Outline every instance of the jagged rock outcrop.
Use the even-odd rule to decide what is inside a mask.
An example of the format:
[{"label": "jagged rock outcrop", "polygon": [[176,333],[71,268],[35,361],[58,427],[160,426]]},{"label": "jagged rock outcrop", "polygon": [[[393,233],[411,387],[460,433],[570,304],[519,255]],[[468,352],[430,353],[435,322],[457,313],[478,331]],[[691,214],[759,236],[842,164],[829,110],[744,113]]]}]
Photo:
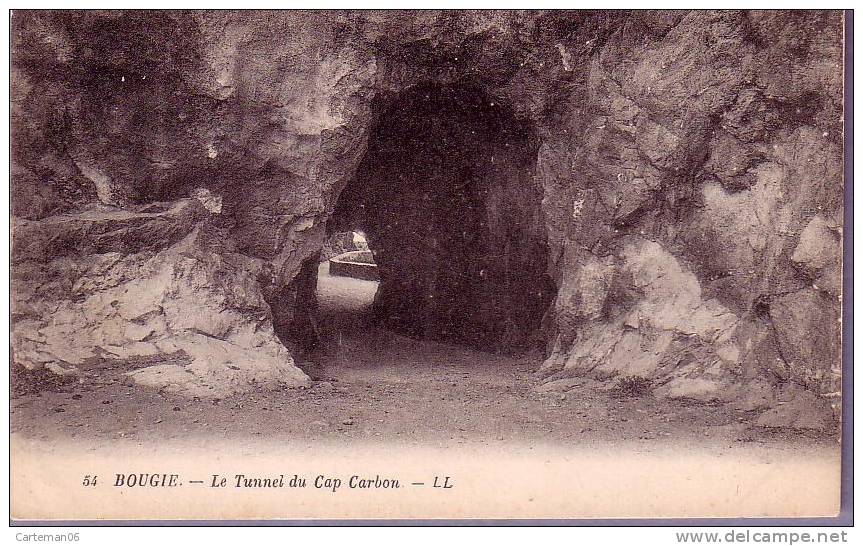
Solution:
[{"label": "jagged rock outcrop", "polygon": [[[472,165],[483,194],[462,217],[472,229],[486,221],[483,244],[449,246],[453,267],[440,274],[474,279],[469,252],[484,260],[509,247],[502,283],[487,292],[475,287],[459,300],[445,286],[424,292],[452,303],[431,330],[452,319],[463,330],[486,324],[481,343],[494,346],[511,341],[507,320],[527,338],[547,341],[546,373],[589,374],[609,382],[625,376],[644,377],[657,395],[722,400],[753,411],[779,408],[790,391],[821,399],[839,389],[843,191],[843,22],[841,12],[730,11],[604,12],[15,12],[12,23],[13,341],[18,362],[78,365],[97,348],[141,336],[169,340],[160,351],[195,352],[181,340],[208,321],[204,336],[273,358],[281,377],[299,377],[271,334],[272,324],[289,345],[315,307],[305,301],[332,214],[370,195],[364,180],[403,163],[412,185],[388,185],[393,195],[418,200],[416,181],[440,179],[424,189],[444,189],[428,205],[438,212],[453,206],[461,167]],[[390,139],[398,151],[414,149],[395,121],[420,90],[507,113],[496,139],[436,125],[429,134],[452,139],[434,161],[394,150],[391,165],[369,162],[379,144]],[[145,320],[102,302],[70,322],[89,325],[71,361],[63,359],[43,329],[81,311],[102,287],[76,293],[79,278],[103,284],[121,269],[116,286],[157,286],[164,311]],[[424,257],[408,272],[408,252],[388,262],[403,243],[401,232],[378,227],[378,241],[369,233],[386,286],[379,295],[383,310],[401,308],[406,292],[391,280],[406,274],[408,285],[430,268]],[[221,202],[218,215],[190,203],[198,187]],[[481,167],[471,150],[509,162],[509,167]],[[169,309],[193,304],[199,316],[171,319]],[[190,369],[204,384],[222,372]],[[419,204],[383,212],[410,218]],[[435,214],[417,214],[416,222],[427,228]],[[85,338],[104,328],[112,339]],[[518,295],[510,306],[494,307],[508,295]],[[504,129],[516,127],[522,136],[509,139]],[[171,269],[171,282],[152,280]]]},{"label": "jagged rock outcrop", "polygon": [[259,387],[298,386],[309,382],[272,331],[271,313],[260,290],[267,271],[265,263],[235,252],[224,240],[224,233],[213,221],[211,212],[197,199],[182,199],[170,204],[154,203],[135,211],[97,210],[53,216],[46,221],[17,221],[13,226],[13,361],[30,369],[44,365],[59,373],[98,373],[101,368],[125,367],[138,383],[193,396],[219,397]]},{"label": "jagged rock outcrop", "polygon": [[[657,395],[740,400],[763,391],[764,381],[777,386],[793,382],[825,394],[838,390],[840,354],[839,331],[842,191],[841,24],[836,14],[809,14],[805,19],[775,12],[717,12],[673,15],[654,26],[652,41],[637,45],[623,32],[613,33],[584,69],[586,91],[565,118],[566,140],[547,140],[540,152],[552,246],[561,249],[559,284],[558,313],[558,336],[546,369],[592,368],[599,372],[639,375],[655,380]],[[777,387],[768,395],[776,405]],[[823,218],[834,218],[831,229]]]}]

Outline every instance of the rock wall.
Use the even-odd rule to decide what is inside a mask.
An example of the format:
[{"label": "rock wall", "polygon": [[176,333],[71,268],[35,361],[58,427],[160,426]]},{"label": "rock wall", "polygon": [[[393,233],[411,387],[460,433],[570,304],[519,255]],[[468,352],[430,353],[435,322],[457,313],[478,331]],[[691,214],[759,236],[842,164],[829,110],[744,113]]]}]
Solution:
[{"label": "rock wall", "polygon": [[[261,279],[267,275],[267,264],[238,253],[225,240],[225,232],[213,218],[218,213],[194,198],[168,203],[155,203],[129,210],[95,210],[57,215],[40,221],[16,220],[13,231],[12,353],[14,362],[31,370],[43,366],[61,374],[95,374],[118,366],[127,368],[131,377],[140,383],[191,396],[220,397],[253,389],[304,385],[308,380],[273,333],[271,312],[261,293]],[[208,203],[209,191],[196,192]]]},{"label": "rock wall", "polygon": [[658,394],[730,401],[752,410],[776,405],[783,389],[804,387],[825,395],[839,391],[842,203],[842,93],[841,16],[823,13],[677,12],[642,21],[649,29],[613,33],[581,68],[585,88],[576,105],[560,116],[558,138],[546,139],[538,162],[546,190],[546,211],[558,265],[557,333],[546,368],[641,376],[653,380]]},{"label": "rock wall", "polygon": [[[30,290],[28,283],[42,282],[39,271],[69,270],[64,259],[89,266],[115,259],[130,264],[122,277],[199,316],[201,304],[143,265],[150,260],[179,267],[177,245],[194,249],[208,272],[194,282],[204,291],[205,279],[243,277],[244,298],[219,300],[229,324],[211,337],[248,350],[261,340],[230,341],[256,318],[266,338],[273,324],[301,324],[289,294],[309,292],[300,270],[318,254],[340,195],[354,180],[382,114],[419,86],[477,90],[485,100],[499,104],[532,136],[530,177],[511,170],[499,186],[539,197],[539,238],[547,248],[544,268],[558,292],[539,328],[547,342],[546,373],[589,373],[601,378],[645,377],[658,395],[724,400],[748,409],[792,408],[766,412],[765,423],[800,420],[787,400],[826,400],[839,386],[841,312],[843,19],[840,12],[298,12],[15,12],[12,22],[12,73],[13,341],[16,361],[75,367],[80,359],[50,351],[41,360],[24,356],[46,345],[44,330],[61,309],[77,308],[96,291]],[[221,204],[218,220],[172,220],[200,187]],[[531,216],[485,200],[497,236],[510,218]],[[167,321],[151,338],[180,339],[198,326]],[[77,344],[86,355],[109,341],[83,336]],[[101,312],[80,317],[96,331],[110,320]],[[102,233],[115,232],[117,214],[127,218],[114,242],[102,244]],[[273,355],[294,378],[289,355],[273,348]],[[58,223],[69,226],[68,234],[37,238]],[[137,322],[119,312],[111,317],[123,329]],[[155,218],[146,208],[167,202]]]}]

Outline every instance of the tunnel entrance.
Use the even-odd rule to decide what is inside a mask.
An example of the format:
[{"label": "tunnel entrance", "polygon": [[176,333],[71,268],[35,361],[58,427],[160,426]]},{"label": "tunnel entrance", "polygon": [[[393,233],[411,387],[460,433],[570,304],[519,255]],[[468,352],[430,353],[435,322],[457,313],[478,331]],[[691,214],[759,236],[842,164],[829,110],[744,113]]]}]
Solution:
[{"label": "tunnel entrance", "polygon": [[411,337],[453,342],[478,348],[511,350],[529,346],[539,340],[538,332],[541,319],[554,295],[554,285],[546,273],[547,240],[540,210],[541,192],[533,182],[538,140],[529,124],[518,120],[512,111],[472,86],[423,85],[373,104],[377,121],[372,128],[368,148],[355,177],[342,192],[336,206],[330,231],[356,226],[369,235],[369,244],[379,269],[380,283],[373,304],[373,318],[384,326]]}]

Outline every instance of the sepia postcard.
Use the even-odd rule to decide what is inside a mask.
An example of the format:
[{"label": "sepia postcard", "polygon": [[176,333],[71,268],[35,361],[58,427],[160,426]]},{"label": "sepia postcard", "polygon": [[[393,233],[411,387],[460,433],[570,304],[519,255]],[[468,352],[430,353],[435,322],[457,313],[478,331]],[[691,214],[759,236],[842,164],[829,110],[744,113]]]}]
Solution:
[{"label": "sepia postcard", "polygon": [[817,10],[599,10],[12,10],[10,14],[10,517],[13,524],[72,522],[476,522],[837,517],[842,509],[848,375],[842,373],[849,307],[843,301],[846,211],[846,74],[850,12]]}]

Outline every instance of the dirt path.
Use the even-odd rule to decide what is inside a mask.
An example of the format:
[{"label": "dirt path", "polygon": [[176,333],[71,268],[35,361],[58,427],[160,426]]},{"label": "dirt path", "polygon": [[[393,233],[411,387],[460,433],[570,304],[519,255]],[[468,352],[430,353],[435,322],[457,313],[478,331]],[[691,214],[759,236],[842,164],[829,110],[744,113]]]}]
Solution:
[{"label": "dirt path", "polygon": [[315,381],[311,389],[246,394],[219,400],[187,399],[133,385],[118,371],[81,383],[54,384],[42,392],[12,397],[11,432],[32,439],[78,439],[96,445],[118,441],[144,443],[172,439],[205,442],[209,439],[269,438],[275,441],[366,441],[446,447],[469,443],[587,445],[594,443],[636,442],[640,444],[713,443],[727,447],[744,444],[836,447],[836,437],[815,437],[789,432],[769,432],[748,427],[751,416],[704,404],[691,405],[642,397],[620,397],[604,391],[588,380],[566,393],[537,391],[534,374],[540,355],[510,356],[485,353],[454,346],[413,340],[370,326],[368,310],[377,285],[373,282],[330,276],[323,265],[319,286],[319,303],[325,348],[300,363]]},{"label": "dirt path", "polygon": [[[314,380],[312,388],[244,394],[218,400],[188,399],[132,384],[121,370],[103,370],[82,382],[42,384],[39,392],[12,397],[11,440],[16,512],[28,517],[115,518],[229,518],[406,518],[455,517],[516,518],[656,516],[678,517],[833,514],[838,508],[839,445],[834,437],[751,429],[752,417],[717,406],[680,404],[645,396],[619,397],[586,380],[567,392],[541,392],[533,375],[541,355],[505,356],[405,338],[370,326],[368,309],[376,283],[329,276],[323,270],[319,290],[323,349],[300,363]],[[335,494],[313,488],[300,492],[229,490],[220,495],[202,489],[180,488],[188,494],[128,495],[103,486],[98,497],[79,484],[83,475],[146,471],[178,473],[185,481],[233,474],[325,476],[385,476],[428,485],[438,476],[451,476],[461,494],[455,498],[424,486]],[[442,502],[472,493],[485,500],[460,512],[461,503]],[[34,483],[44,484],[48,502],[29,495]]]}]

